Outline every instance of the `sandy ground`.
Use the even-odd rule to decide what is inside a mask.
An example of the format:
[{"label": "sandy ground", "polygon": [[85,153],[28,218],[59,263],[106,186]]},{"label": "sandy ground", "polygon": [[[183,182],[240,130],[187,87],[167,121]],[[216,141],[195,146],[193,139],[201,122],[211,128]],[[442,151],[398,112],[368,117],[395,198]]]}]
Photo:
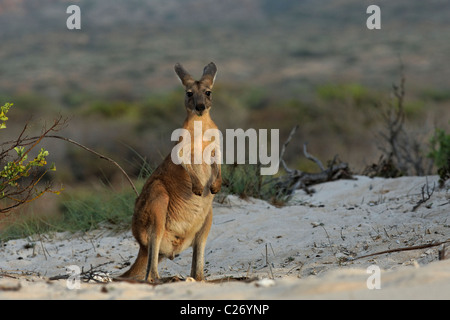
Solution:
[{"label": "sandy ground", "polygon": [[[223,204],[215,204],[213,224],[205,251],[206,275],[209,280],[237,277],[255,278],[252,282],[236,281],[213,283],[183,281],[155,286],[141,283],[115,282],[103,283],[79,281],[80,287],[76,288],[78,278],[68,272],[70,266],[78,266],[80,270],[99,280],[117,276],[126,270],[137,254],[137,246],[130,231],[117,234],[107,227],[82,234],[59,233],[9,241],[0,247],[0,299],[306,299],[450,299],[450,260],[438,261],[438,251],[442,246],[383,254],[357,259],[361,256],[386,250],[429,244],[450,239],[450,189],[437,189],[438,176],[389,179],[359,177],[355,180],[341,180],[315,186],[316,193],[311,196],[300,190],[286,207],[278,208],[260,200],[252,199],[243,200],[230,195]],[[189,275],[192,251],[189,249],[173,260],[163,260],[159,267],[161,277],[177,276],[184,279]],[[412,211],[422,196],[422,186],[428,183],[431,189],[436,183],[436,189],[429,200]],[[48,280],[54,276],[70,276],[76,281]],[[378,284],[381,289],[368,289]]]}]

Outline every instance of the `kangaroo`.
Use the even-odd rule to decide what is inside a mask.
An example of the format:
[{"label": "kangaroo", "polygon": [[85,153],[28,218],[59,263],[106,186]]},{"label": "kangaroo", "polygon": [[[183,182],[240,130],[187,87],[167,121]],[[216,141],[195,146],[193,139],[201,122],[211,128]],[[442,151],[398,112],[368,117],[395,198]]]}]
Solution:
[{"label": "kangaroo", "polygon": [[198,281],[204,279],[204,251],[212,220],[212,202],[215,194],[220,191],[222,181],[220,163],[215,162],[208,164],[205,160],[200,164],[194,164],[194,150],[195,144],[201,144],[202,155],[205,148],[208,144],[201,139],[194,141],[194,121],[201,121],[203,132],[208,129],[218,129],[210,116],[210,111],[212,104],[212,90],[217,70],[216,65],[212,62],[204,68],[202,77],[199,81],[195,81],[182,65],[177,63],[174,68],[186,91],[185,98],[185,107],[188,114],[182,127],[190,132],[191,140],[191,164],[187,163],[175,164],[169,154],[148,179],[136,201],[132,222],[132,232],[139,245],[138,255],[134,263],[121,277],[148,280],[149,276],[152,281],[159,279],[158,268],[158,261],[165,257],[172,259],[188,247],[193,246],[193,255],[190,276]]}]

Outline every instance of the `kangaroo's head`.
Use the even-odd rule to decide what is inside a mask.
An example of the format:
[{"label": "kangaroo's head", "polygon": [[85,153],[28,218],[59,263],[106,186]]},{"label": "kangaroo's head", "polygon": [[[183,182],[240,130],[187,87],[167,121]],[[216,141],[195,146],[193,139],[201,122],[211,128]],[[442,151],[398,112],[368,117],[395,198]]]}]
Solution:
[{"label": "kangaroo's head", "polygon": [[187,72],[181,64],[177,63],[174,68],[186,91],[185,98],[185,106],[188,112],[201,116],[204,114],[208,113],[212,105],[212,90],[217,70],[216,65],[212,62],[204,67],[202,78],[197,81],[193,79],[191,75]]}]

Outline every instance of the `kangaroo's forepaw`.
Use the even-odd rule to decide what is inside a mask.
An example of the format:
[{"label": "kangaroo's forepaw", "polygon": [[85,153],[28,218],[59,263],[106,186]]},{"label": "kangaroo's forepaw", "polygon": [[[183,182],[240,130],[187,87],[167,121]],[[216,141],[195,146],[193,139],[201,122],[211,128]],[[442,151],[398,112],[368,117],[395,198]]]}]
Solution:
[{"label": "kangaroo's forepaw", "polygon": [[204,187],[200,185],[193,185],[192,187],[192,191],[195,195],[200,196],[202,196]]},{"label": "kangaroo's forepaw", "polygon": [[221,189],[221,185],[217,186],[213,185],[210,187],[210,191],[213,195],[214,194],[218,193]]},{"label": "kangaroo's forepaw", "polygon": [[214,194],[218,193],[221,189],[222,184],[222,180],[221,177],[219,177],[211,184],[210,189],[211,193]]}]

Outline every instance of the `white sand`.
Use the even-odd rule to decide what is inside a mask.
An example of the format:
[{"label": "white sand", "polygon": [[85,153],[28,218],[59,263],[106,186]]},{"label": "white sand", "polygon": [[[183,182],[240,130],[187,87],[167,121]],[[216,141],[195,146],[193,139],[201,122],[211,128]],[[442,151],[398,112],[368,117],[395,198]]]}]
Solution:
[{"label": "white sand", "polygon": [[[343,180],[315,186],[316,193],[312,197],[299,190],[288,206],[277,208],[263,201],[254,199],[244,200],[229,195],[225,204],[215,204],[213,224],[206,248],[206,274],[208,279],[218,279],[226,276],[239,277],[245,276],[265,279],[249,283],[233,282],[219,284],[188,282],[180,282],[155,286],[120,282],[102,284],[81,282],[81,289],[68,289],[66,280],[48,281],[49,277],[67,274],[66,267],[75,264],[87,272],[92,266],[112,276],[120,275],[128,268],[127,263],[133,262],[138,249],[131,232],[116,234],[107,228],[82,234],[62,233],[9,241],[0,248],[0,299],[261,299],[282,299],[323,298],[356,299],[450,299],[450,260],[438,261],[438,250],[441,246],[417,250],[392,253],[354,260],[355,257],[390,249],[421,245],[450,239],[450,190],[436,188],[431,198],[414,212],[413,208],[422,197],[421,188],[426,182],[426,177],[408,177],[393,179],[358,177],[358,180]],[[173,260],[165,260],[160,263],[159,269],[161,277],[174,276],[187,277],[190,271],[191,253],[189,249]],[[372,264],[382,269],[380,279],[381,289],[369,290],[367,284],[368,274],[366,268]],[[428,185],[437,184],[438,176],[428,177]]]}]

